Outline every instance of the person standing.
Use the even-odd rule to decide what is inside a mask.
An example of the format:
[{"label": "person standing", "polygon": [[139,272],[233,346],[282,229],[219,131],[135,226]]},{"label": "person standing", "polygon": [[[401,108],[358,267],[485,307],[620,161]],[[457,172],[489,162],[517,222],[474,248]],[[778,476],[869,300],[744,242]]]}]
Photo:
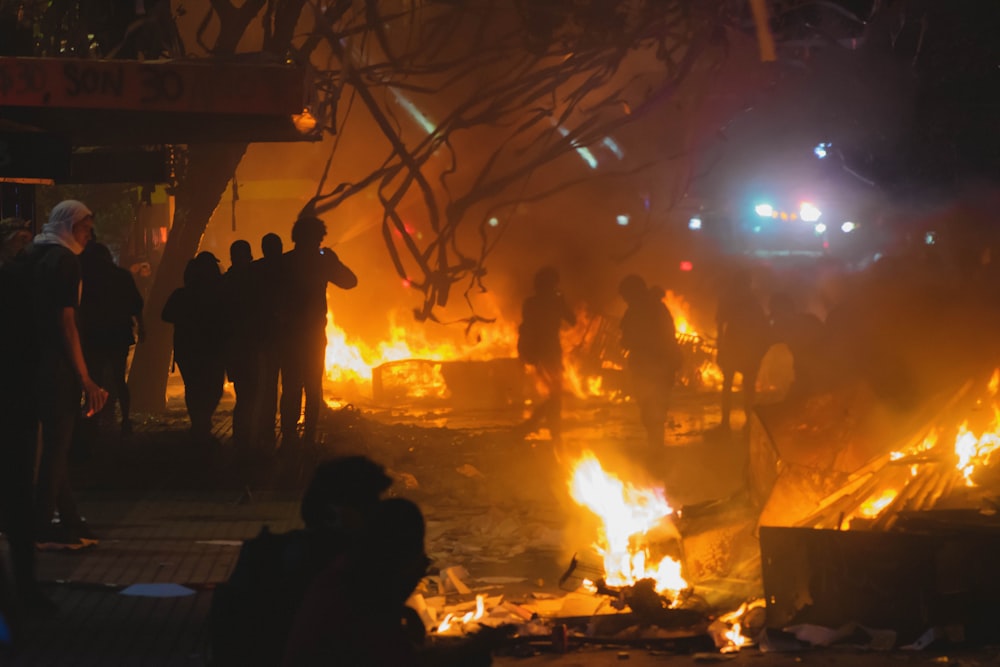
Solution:
[{"label": "person standing", "polygon": [[126,437],[132,434],[132,423],[130,417],[130,395],[126,380],[129,350],[136,342],[144,340],[145,334],[142,312],[144,303],[130,271],[116,265],[108,247],[93,240],[85,248],[80,257],[83,286],[79,311],[81,340],[87,364],[95,377],[107,383],[110,390],[110,400],[102,414],[106,423],[113,423],[113,406],[116,399],[121,410],[121,436]]},{"label": "person standing", "polygon": [[646,433],[648,443],[654,447],[663,447],[665,439],[665,424],[676,373],[680,365],[680,351],[677,344],[674,320],[667,307],[647,285],[642,277],[633,274],[625,277],[619,285],[619,293],[628,306],[621,322],[621,343],[626,355],[626,370],[629,383],[629,392],[639,406],[640,420]]},{"label": "person standing", "polygon": [[314,216],[300,216],[292,227],[293,249],[282,256],[282,281],[281,394],[280,407],[282,440],[289,444],[299,441],[297,427],[305,393],[302,444],[314,443],[323,395],[322,381],[325,363],[327,309],[326,286],[331,283],[343,289],[353,289],[357,284],[358,278],[339,258],[333,250],[320,247],[327,232],[324,221]]},{"label": "person standing", "polygon": [[257,315],[258,329],[256,333],[259,339],[257,404],[255,408],[255,431],[258,445],[271,450],[275,442],[275,420],[278,404],[278,386],[280,367],[280,342],[281,268],[283,248],[282,240],[277,234],[267,233],[261,239],[262,258],[251,263],[251,274],[257,301]]},{"label": "person standing", "polygon": [[91,377],[83,354],[77,320],[81,284],[79,254],[93,235],[94,215],[81,201],[65,200],[54,207],[41,233],[35,237],[29,254],[33,264],[35,327],[39,349],[36,380],[36,388],[42,435],[42,450],[38,471],[36,493],[36,542],[41,549],[75,549],[98,543],[79,513],[69,479],[69,453],[82,394],[84,413],[89,417],[103,410],[108,394]]},{"label": "person standing", "polygon": [[250,244],[244,240],[236,240],[230,246],[231,265],[222,279],[223,305],[226,316],[225,354],[227,376],[233,384],[236,399],[233,411],[233,441],[241,446],[248,446],[256,440],[255,409],[257,398],[260,341],[257,323],[257,295],[252,281],[251,266],[253,259]]},{"label": "person standing", "polygon": [[723,382],[721,402],[721,427],[729,430],[734,379],[737,372],[741,375],[744,414],[748,420],[754,402],[757,378],[760,366],[772,339],[769,321],[751,286],[752,278],[749,271],[739,270],[731,276],[727,287],[720,297],[717,312],[717,362],[723,374]]},{"label": "person standing", "polygon": [[564,322],[572,326],[576,324],[576,316],[559,290],[559,273],[554,267],[548,266],[539,270],[534,277],[534,294],[525,299],[522,308],[522,322],[519,328],[518,353],[522,360],[533,367],[544,386],[545,396],[533,409],[529,418],[521,428],[527,434],[542,426],[548,427],[552,440],[557,441],[561,439],[561,414],[563,391],[563,355],[559,330]]},{"label": "person standing", "polygon": [[222,276],[218,266],[218,260],[211,252],[200,252],[184,269],[184,286],[172,292],[163,308],[162,319],[174,325],[174,358],[180,370],[185,389],[185,402],[191,424],[191,436],[196,442],[209,443],[213,441],[212,428],[212,417],[221,399],[225,376],[225,367],[222,350],[221,289]]}]

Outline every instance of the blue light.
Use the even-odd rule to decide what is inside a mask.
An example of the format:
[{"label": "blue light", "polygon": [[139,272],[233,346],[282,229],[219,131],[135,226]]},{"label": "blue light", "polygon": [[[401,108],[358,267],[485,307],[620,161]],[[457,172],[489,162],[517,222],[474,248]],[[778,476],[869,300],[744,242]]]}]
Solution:
[{"label": "blue light", "polygon": [[814,149],[814,154],[820,159],[824,159],[828,154],[828,149],[833,145],[828,142],[820,142]]},{"label": "blue light", "polygon": [[772,217],[774,210],[771,204],[766,203],[762,203],[756,205],[754,209],[758,216],[763,217]]},{"label": "blue light", "polygon": [[696,216],[689,219],[688,228],[691,230],[700,230],[702,227],[702,221],[700,217]]}]

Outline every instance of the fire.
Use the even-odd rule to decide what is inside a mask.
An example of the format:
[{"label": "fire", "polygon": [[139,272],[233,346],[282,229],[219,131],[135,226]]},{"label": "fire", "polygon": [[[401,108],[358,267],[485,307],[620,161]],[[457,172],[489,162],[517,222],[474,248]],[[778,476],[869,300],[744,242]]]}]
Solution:
[{"label": "fire", "polygon": [[995,369],[987,386],[989,396],[992,401],[992,419],[987,427],[977,436],[970,427],[968,420],[964,421],[958,429],[955,441],[954,450],[958,460],[957,467],[964,478],[967,486],[976,486],[971,477],[977,466],[988,463],[994,451],[1000,448],[1000,409],[996,402],[997,393],[1000,388],[1000,369]]},{"label": "fire", "polygon": [[467,612],[459,617],[456,613],[447,613],[437,628],[437,634],[443,634],[455,632],[464,633],[466,625],[478,621],[483,618],[485,611],[485,594],[477,594],[475,604],[475,610],[471,610]]},{"label": "fire", "polygon": [[867,499],[858,509],[858,514],[864,518],[873,519],[877,517],[896,497],[899,492],[895,489],[885,489],[876,497]]},{"label": "fire", "polygon": [[571,495],[576,502],[587,507],[604,521],[602,530],[594,547],[603,558],[606,584],[616,587],[630,586],[643,579],[653,579],[657,593],[677,593],[689,587],[682,576],[680,563],[668,556],[655,563],[649,562],[652,553],[647,543],[648,535],[652,530],[666,526],[674,530],[670,517],[674,513],[661,488],[637,488],[604,471],[595,455],[587,450],[575,464],[569,484]]}]

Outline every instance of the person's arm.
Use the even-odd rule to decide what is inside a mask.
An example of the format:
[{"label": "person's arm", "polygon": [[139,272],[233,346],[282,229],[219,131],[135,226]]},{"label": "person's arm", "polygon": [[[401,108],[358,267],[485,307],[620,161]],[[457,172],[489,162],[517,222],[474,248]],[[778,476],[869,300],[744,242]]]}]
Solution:
[{"label": "person's arm", "polygon": [[84,359],[78,330],[76,324],[76,313],[73,307],[64,307],[61,312],[59,324],[64,343],[73,367],[79,379],[86,396],[86,406],[88,416],[95,414],[104,407],[108,394],[91,379]]},{"label": "person's arm", "polygon": [[327,281],[343,289],[353,289],[358,283],[357,276],[345,265],[340,260],[336,253],[332,249],[326,248],[322,248],[322,254]]},{"label": "person's arm", "polygon": [[561,295],[559,296],[561,311],[562,309],[561,317],[571,327],[576,325],[576,317],[575,313],[566,301],[564,297]]}]

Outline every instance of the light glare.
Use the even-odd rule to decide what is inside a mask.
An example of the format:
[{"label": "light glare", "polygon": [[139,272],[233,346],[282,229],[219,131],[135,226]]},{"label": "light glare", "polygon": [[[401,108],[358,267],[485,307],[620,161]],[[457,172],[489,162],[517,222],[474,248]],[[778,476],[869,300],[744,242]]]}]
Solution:
[{"label": "light glare", "polygon": [[799,215],[804,222],[817,222],[823,213],[813,204],[809,202],[803,202],[800,206]]},{"label": "light glare", "polygon": [[620,214],[616,216],[616,221],[619,226],[627,226],[630,222],[630,216],[626,214]]},{"label": "light glare", "polygon": [[841,226],[841,230],[845,233],[849,233],[855,229],[856,229],[855,223],[850,221],[845,221]]},{"label": "light glare", "polygon": [[755,205],[755,212],[761,217],[771,217],[774,211],[773,207],[769,204],[765,203]]},{"label": "light glare", "polygon": [[690,218],[688,225],[689,229],[694,230],[700,230],[702,227],[702,221],[700,217],[695,216],[695,217]]}]

